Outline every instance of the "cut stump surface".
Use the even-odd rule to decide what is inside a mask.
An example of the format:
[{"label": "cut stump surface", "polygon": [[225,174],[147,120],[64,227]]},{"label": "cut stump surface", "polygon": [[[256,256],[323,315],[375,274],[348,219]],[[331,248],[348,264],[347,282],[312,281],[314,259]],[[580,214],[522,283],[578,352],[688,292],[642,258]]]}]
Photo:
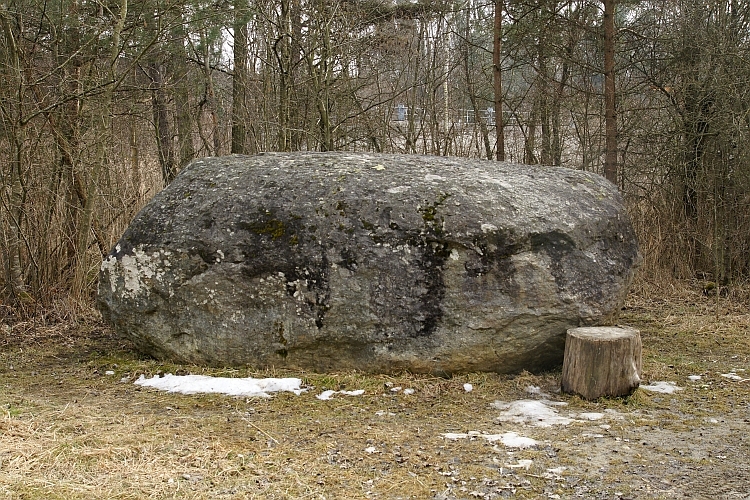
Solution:
[{"label": "cut stump surface", "polygon": [[567,330],[567,335],[564,356],[561,386],[564,392],[578,394],[589,401],[604,396],[624,396],[630,394],[640,385],[642,346],[639,330],[626,327],[581,327]]}]

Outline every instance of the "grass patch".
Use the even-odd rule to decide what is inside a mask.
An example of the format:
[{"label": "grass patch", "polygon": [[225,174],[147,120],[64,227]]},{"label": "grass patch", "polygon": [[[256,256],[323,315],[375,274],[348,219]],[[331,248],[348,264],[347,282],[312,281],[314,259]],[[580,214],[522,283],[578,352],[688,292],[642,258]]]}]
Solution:
[{"label": "grass patch", "polygon": [[[683,290],[654,301],[644,294],[631,296],[620,322],[640,329],[644,342],[644,381],[671,380],[684,389],[673,394],[650,393],[640,389],[628,397],[589,401],[559,393],[559,373],[506,375],[475,373],[447,379],[406,374],[373,376],[355,372],[324,374],[206,368],[158,362],[136,354],[92,316],[76,323],[8,325],[0,354],[0,497],[36,499],[141,498],[605,498],[721,498],[745,491],[750,475],[743,461],[750,453],[746,430],[750,404],[750,383],[721,377],[731,371],[750,370],[747,303],[727,300],[719,303],[694,292]],[[310,389],[300,396],[284,393],[268,398],[234,398],[218,395],[188,396],[158,392],[132,384],[138,377],[170,372],[236,377],[296,376]],[[603,421],[575,421],[567,426],[541,427],[497,420],[499,412],[490,403],[532,398],[528,386],[538,387],[553,399],[567,403],[560,414],[605,412]],[[449,440],[442,434],[472,432],[483,434],[517,433],[537,440],[538,446],[514,450],[479,436]],[[325,390],[365,390],[363,397],[337,395],[325,402],[314,397]],[[690,382],[687,375],[701,375],[701,380]],[[471,393],[464,390],[465,382],[473,385]]]}]

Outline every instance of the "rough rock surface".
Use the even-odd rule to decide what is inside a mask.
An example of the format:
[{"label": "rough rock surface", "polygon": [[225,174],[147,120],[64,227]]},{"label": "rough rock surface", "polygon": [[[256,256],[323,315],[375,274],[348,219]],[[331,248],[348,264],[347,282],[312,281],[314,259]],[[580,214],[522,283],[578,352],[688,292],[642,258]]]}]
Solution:
[{"label": "rough rock surface", "polygon": [[201,159],[192,163],[139,213],[101,267],[98,304],[105,318],[147,354],[184,362],[215,365],[273,366],[321,371],[356,369],[371,372],[409,371],[448,374],[456,372],[540,370],[562,363],[566,330],[573,327],[610,323],[620,309],[639,258],[636,240],[616,188],[598,175],[561,168],[535,167],[452,158],[342,153],[282,153]]}]

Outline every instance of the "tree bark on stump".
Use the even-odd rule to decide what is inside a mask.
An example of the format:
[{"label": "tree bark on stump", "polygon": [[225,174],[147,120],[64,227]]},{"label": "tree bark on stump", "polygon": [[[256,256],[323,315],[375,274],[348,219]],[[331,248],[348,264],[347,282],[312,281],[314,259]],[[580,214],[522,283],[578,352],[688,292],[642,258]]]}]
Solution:
[{"label": "tree bark on stump", "polygon": [[589,401],[604,396],[622,396],[630,394],[638,387],[640,382],[642,345],[639,330],[625,327],[582,327],[568,330],[565,348],[562,374],[561,387],[564,392],[578,394]]}]

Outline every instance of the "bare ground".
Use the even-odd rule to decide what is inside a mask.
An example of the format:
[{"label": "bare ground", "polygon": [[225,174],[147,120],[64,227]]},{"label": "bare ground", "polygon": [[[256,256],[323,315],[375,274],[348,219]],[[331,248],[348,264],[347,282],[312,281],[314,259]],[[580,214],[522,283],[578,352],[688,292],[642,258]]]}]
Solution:
[{"label": "bare ground", "polygon": [[[559,372],[520,375],[474,374],[445,379],[409,375],[367,376],[357,373],[319,374],[214,370],[163,363],[140,357],[94,318],[50,325],[28,322],[0,327],[0,498],[120,498],[435,498],[531,498],[648,499],[673,498],[750,499],[750,379],[750,330],[747,300],[706,298],[696,291],[653,290],[632,296],[620,322],[642,330],[645,381],[675,381],[683,390],[668,395],[637,390],[631,397],[590,402],[559,393]],[[303,395],[278,394],[269,399],[174,395],[141,388],[131,383],[141,374],[152,375],[160,372],[203,373],[225,376],[300,376],[311,389]],[[501,412],[492,402],[533,398],[526,388],[536,385],[554,400],[569,403],[559,411],[565,417],[591,411],[605,413],[604,419],[548,427],[498,420]],[[512,449],[481,436],[510,432],[537,440],[537,447]],[[365,396],[337,396],[326,402],[314,397],[325,389],[365,389]],[[442,434],[472,432],[470,438],[448,439]],[[395,387],[414,388],[412,395],[392,391]],[[733,371],[742,381],[721,376]],[[701,375],[700,381],[688,381],[688,375]],[[466,393],[463,384],[471,383],[475,389]]]}]

